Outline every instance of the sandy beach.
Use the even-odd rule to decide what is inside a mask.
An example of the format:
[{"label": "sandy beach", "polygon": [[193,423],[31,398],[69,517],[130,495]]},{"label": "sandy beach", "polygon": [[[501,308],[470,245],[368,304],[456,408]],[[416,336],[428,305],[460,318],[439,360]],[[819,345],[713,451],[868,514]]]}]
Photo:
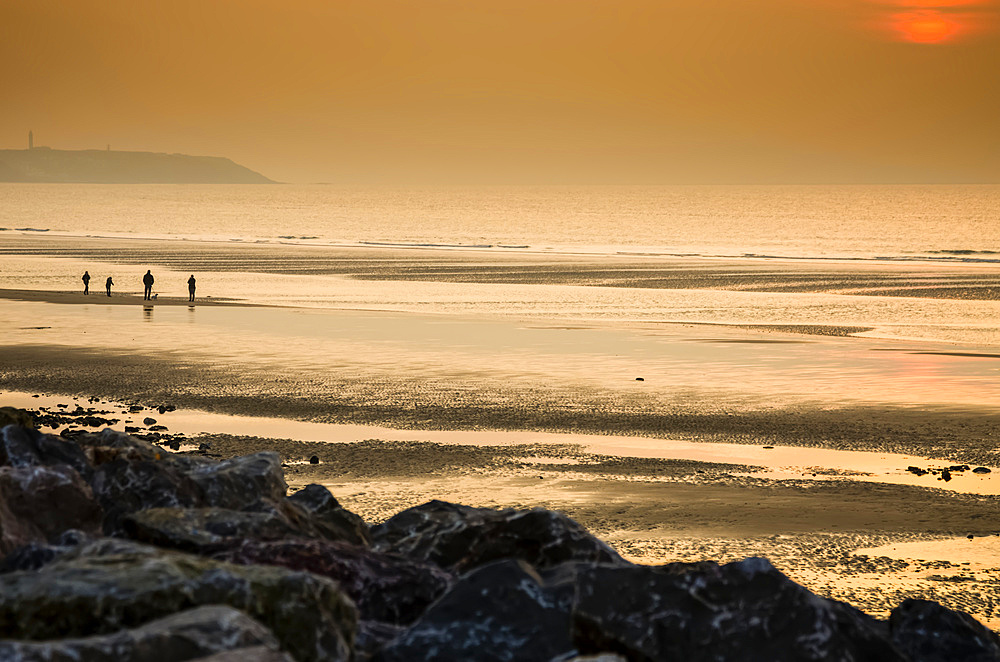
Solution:
[{"label": "sandy beach", "polygon": [[[1000,574],[1000,492],[976,466],[1000,472],[997,345],[989,337],[998,275],[982,267],[940,266],[917,287],[903,265],[740,264],[706,260],[651,267],[644,259],[494,255],[469,251],[247,246],[130,240],[98,251],[96,239],[48,238],[5,242],[4,250],[25,275],[24,284],[0,282],[3,346],[0,352],[0,401],[49,412],[94,408],[115,419],[113,426],[221,458],[269,449],[282,454],[291,488],[319,481],[371,523],[432,498],[479,506],[552,508],[567,513],[638,563],[766,556],[798,582],[878,615],[908,596],[938,600],[996,627],[1000,622],[992,596]],[[62,283],[96,255],[110,271],[140,274],[150,265],[164,289],[154,302],[143,302],[133,287],[108,298],[68,291]],[[966,341],[925,340],[911,321],[913,303],[968,315],[959,329]],[[205,293],[190,307],[183,296],[183,278],[194,270]],[[850,312],[817,317],[807,309],[817,302],[850,302]],[[720,297],[740,297],[740,311],[721,318]],[[946,554],[906,546],[949,541]],[[865,289],[867,295],[829,293],[847,287]],[[166,403],[188,418],[155,412]],[[51,429],[79,428],[68,416]],[[969,466],[942,480],[941,468]],[[929,471],[922,477],[906,471],[910,463]],[[638,268],[656,271],[637,285]],[[827,460],[827,451],[843,451],[847,459]],[[150,431],[149,415],[168,430]],[[270,255],[252,274],[242,269]],[[697,299],[702,314],[685,313]]]}]

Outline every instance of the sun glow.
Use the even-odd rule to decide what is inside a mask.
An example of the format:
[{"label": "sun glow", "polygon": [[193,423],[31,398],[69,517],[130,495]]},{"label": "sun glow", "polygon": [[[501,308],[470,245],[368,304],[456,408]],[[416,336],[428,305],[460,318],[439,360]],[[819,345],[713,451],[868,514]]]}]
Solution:
[{"label": "sun glow", "polygon": [[892,26],[901,36],[904,40],[915,43],[928,44],[943,43],[954,39],[963,33],[963,24],[953,17],[936,10],[930,9],[899,13],[892,16]]},{"label": "sun glow", "polygon": [[876,4],[887,5],[896,9],[885,12],[879,22],[881,29],[900,41],[917,44],[941,44],[960,41],[975,34],[989,31],[996,23],[998,0],[875,0]]}]

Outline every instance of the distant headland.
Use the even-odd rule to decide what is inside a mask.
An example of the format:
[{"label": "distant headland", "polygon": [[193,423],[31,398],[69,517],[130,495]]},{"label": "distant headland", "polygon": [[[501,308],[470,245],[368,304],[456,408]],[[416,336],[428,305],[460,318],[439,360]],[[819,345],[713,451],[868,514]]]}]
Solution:
[{"label": "distant headland", "polygon": [[32,139],[27,150],[0,150],[0,182],[63,183],[236,183],[258,184],[274,182],[263,175],[238,164],[227,158],[146,152],[99,150],[61,150],[34,146]]}]

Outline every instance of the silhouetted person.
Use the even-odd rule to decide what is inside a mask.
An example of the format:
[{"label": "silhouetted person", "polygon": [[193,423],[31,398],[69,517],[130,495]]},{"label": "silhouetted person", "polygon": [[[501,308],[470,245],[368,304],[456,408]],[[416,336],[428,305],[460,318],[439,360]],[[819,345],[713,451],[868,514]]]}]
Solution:
[{"label": "silhouetted person", "polygon": [[110,276],[106,279],[106,284],[107,296],[111,298],[111,289],[113,285],[112,277]]},{"label": "silhouetted person", "polygon": [[82,280],[84,284],[84,295],[89,295],[89,284],[91,277],[86,270],[82,277]]},{"label": "silhouetted person", "polygon": [[147,273],[143,276],[144,292],[144,300],[151,300],[151,291],[154,280],[150,270],[147,270]]},{"label": "silhouetted person", "polygon": [[195,300],[196,280],[192,273],[187,282],[188,286],[189,294],[189,301],[192,302]]}]

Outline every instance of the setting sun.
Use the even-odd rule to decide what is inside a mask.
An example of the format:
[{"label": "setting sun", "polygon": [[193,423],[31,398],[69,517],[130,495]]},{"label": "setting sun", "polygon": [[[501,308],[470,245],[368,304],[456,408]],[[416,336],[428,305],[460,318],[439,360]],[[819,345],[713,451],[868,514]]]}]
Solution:
[{"label": "setting sun", "polygon": [[952,17],[935,10],[920,10],[893,15],[892,27],[907,41],[926,44],[948,42],[962,32],[963,26],[960,22]]}]

